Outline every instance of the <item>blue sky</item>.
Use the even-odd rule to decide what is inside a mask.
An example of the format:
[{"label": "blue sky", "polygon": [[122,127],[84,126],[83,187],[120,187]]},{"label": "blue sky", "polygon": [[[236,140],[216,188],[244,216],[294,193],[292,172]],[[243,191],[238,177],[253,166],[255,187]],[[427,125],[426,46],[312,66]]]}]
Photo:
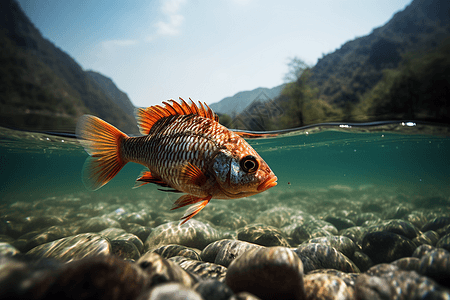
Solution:
[{"label": "blue sky", "polygon": [[285,0],[275,1],[253,0],[174,0],[144,1],[140,0],[120,1],[80,0],[72,1],[50,0],[18,0],[27,15],[44,36],[70,55],[85,69],[97,71],[112,79],[119,88],[127,94],[135,106],[150,106],[171,98],[183,97],[213,103],[241,91],[254,89],[258,87],[274,87],[283,83],[289,59],[296,56],[313,65],[325,54],[331,53],[349,40],[369,34],[374,28],[382,26],[397,12],[405,8],[412,0]]}]

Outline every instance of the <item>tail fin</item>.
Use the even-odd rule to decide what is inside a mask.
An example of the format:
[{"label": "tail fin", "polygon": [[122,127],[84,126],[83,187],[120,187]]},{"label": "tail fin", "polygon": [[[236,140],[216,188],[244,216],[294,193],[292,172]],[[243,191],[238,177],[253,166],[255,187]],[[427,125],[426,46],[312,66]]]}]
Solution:
[{"label": "tail fin", "polygon": [[89,115],[84,115],[78,121],[76,129],[76,134],[80,142],[90,156],[86,161],[83,167],[83,182],[88,189],[92,190],[96,190],[100,188],[112,179],[121,169],[127,162],[121,156],[120,148],[122,141],[129,137],[113,126],[97,117]]}]

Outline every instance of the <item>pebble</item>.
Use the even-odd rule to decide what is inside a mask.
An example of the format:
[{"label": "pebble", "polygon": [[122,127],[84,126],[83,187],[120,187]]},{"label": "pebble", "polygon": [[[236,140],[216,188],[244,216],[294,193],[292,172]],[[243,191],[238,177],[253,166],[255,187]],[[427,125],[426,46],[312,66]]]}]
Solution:
[{"label": "pebble", "polygon": [[246,226],[238,231],[237,238],[240,240],[245,241],[267,247],[274,246],[279,246],[290,247],[290,245],[283,235],[281,231],[274,227],[260,224],[255,224],[257,225],[252,225]]},{"label": "pebble", "polygon": [[316,243],[330,246],[341,252],[343,254],[349,258],[352,258],[357,248],[356,244],[349,238],[344,236],[326,236],[328,237],[324,237],[314,238],[307,241],[304,243]]},{"label": "pebble", "polygon": [[311,300],[317,299],[318,300],[335,300],[333,299],[350,300],[355,299],[355,293],[354,289],[348,286],[345,281],[338,277],[330,274],[315,273],[313,274],[309,274],[304,276],[304,286],[306,295],[306,299]]},{"label": "pebble", "polygon": [[139,260],[135,263],[138,265],[150,276],[150,285],[153,286],[163,283],[170,282],[176,282],[181,284],[187,287],[191,287],[199,281],[199,277],[187,272],[174,262],[163,258],[159,254],[151,252],[147,252],[139,258]]},{"label": "pebble", "polygon": [[450,234],[446,234],[436,243],[436,247],[446,249],[444,250],[450,251]]},{"label": "pebble", "polygon": [[185,270],[195,274],[199,276],[203,279],[215,279],[220,281],[224,280],[227,270],[227,268],[217,264],[190,259],[185,257],[177,256],[168,259],[176,263]]},{"label": "pebble", "polygon": [[419,245],[426,244],[433,246],[437,245],[436,244],[439,240],[439,235],[437,232],[430,230],[423,233],[412,240],[414,242]]},{"label": "pebble", "polygon": [[162,246],[152,251],[158,254],[167,259],[172,257],[179,256],[185,257],[188,258],[195,260],[201,260],[200,256],[194,249],[179,245],[171,244],[173,245],[168,245]]},{"label": "pebble", "polygon": [[121,228],[121,227],[120,223],[110,218],[100,217],[92,217],[92,218],[79,222],[80,226],[79,233],[96,233],[108,228]]},{"label": "pebble", "polygon": [[[231,262],[244,253],[250,250],[257,248],[263,248],[263,246],[258,245],[251,243],[246,242],[237,240],[231,240],[231,241],[222,245],[217,254],[215,258],[214,263],[227,267],[229,266]],[[203,257],[203,255],[200,256]]]},{"label": "pebble", "polygon": [[144,249],[147,251],[156,249],[164,245],[171,244],[176,244],[194,248],[202,249],[208,244],[220,239],[220,232],[215,229],[210,225],[202,222],[195,219],[191,219],[186,223],[182,225],[177,221],[170,222],[159,226],[153,229],[145,242]]},{"label": "pebble", "polygon": [[283,247],[270,247],[268,248],[259,248],[248,251],[242,254],[231,263],[228,269],[225,281],[234,293],[245,292],[249,292],[262,299],[305,299],[305,292],[303,282],[303,267],[301,261],[294,252],[287,248]]},{"label": "pebble", "polygon": [[178,283],[164,283],[148,291],[140,296],[137,300],[205,300],[197,292],[189,288]]},{"label": "pebble", "polygon": [[421,230],[424,232],[431,230],[436,231],[450,224],[450,217],[438,217],[429,221],[424,225],[423,226]]},{"label": "pebble", "polygon": [[364,237],[362,244],[362,251],[370,257],[372,261],[376,264],[381,263],[388,263],[403,257],[407,257],[412,255],[416,247],[416,244],[410,240],[398,234],[390,232],[384,231],[380,232],[377,231],[373,232],[368,232]]},{"label": "pebble", "polygon": [[36,247],[27,252],[28,255],[38,258],[52,258],[67,261],[77,260],[85,257],[111,254],[111,246],[108,240],[98,234],[92,233],[86,233],[64,238],[48,243]]},{"label": "pebble", "polygon": [[111,246],[111,254],[121,258],[125,260],[130,260],[134,261],[140,258],[140,253],[136,246],[131,242],[123,240],[114,240],[110,242]]},{"label": "pebble", "polygon": [[233,291],[225,284],[219,281],[212,279],[208,279],[199,282],[192,288],[205,300],[227,300],[234,295]]},{"label": "pebble", "polygon": [[330,246],[314,243],[306,243],[308,244],[303,244],[294,250],[303,263],[305,275],[311,271],[319,269],[334,269],[350,273],[359,273],[360,271],[358,267],[348,258],[334,248]]},{"label": "pebble", "polygon": [[450,252],[440,248],[436,249],[426,253],[420,258],[419,267],[419,273],[433,279],[437,282],[450,289]]},{"label": "pebble", "polygon": [[349,219],[341,217],[333,216],[329,216],[324,219],[324,220],[335,226],[338,230],[341,230],[349,228],[356,226],[356,224],[352,221]]},{"label": "pebble", "polygon": [[8,243],[4,242],[0,242],[0,256],[13,256],[20,253],[20,251],[13,246]]}]

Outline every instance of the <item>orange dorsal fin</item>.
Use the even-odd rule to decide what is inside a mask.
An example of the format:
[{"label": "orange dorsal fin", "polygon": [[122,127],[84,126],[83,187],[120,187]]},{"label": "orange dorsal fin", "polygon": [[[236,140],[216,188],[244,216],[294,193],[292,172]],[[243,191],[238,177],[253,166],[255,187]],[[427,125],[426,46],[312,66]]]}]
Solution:
[{"label": "orange dorsal fin", "polygon": [[185,183],[194,185],[201,186],[207,181],[207,178],[205,174],[196,166],[189,162],[181,168],[181,178]]},{"label": "orange dorsal fin", "polygon": [[209,195],[203,198],[198,197],[191,195],[184,195],[177,200],[171,210],[179,208],[187,205],[194,204],[194,205],[187,209],[185,213],[182,217],[181,220],[183,220],[180,225],[184,224],[187,221],[198,213],[208,204],[212,197],[213,196]]},{"label": "orange dorsal fin", "polygon": [[156,122],[161,119],[167,117],[177,115],[185,115],[194,114],[203,117],[218,121],[218,117],[209,107],[206,103],[204,103],[205,107],[200,101],[199,106],[193,101],[189,97],[189,100],[192,102],[189,104],[180,97],[181,104],[174,100],[168,100],[168,102],[163,101],[164,106],[157,105],[146,108],[138,108],[136,112],[136,116],[137,122],[139,126],[140,132],[144,135],[148,135],[151,129]]},{"label": "orange dorsal fin", "polygon": [[88,189],[93,190],[97,190],[111,180],[121,169],[127,162],[121,155],[121,143],[129,137],[110,124],[94,116],[88,115],[84,115],[78,121],[76,129],[76,134],[80,142],[90,156],[87,158],[83,168],[83,182]]}]

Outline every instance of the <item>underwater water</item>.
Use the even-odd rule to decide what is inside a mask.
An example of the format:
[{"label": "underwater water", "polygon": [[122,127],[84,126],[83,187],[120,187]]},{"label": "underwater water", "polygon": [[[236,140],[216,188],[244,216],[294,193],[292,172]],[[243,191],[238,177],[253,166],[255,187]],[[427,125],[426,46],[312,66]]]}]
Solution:
[{"label": "underwater water", "polygon": [[[278,185],[260,194],[241,199],[227,200],[214,199],[197,215],[181,227],[178,221],[184,212],[184,208],[171,211],[172,204],[181,195],[159,191],[157,186],[149,184],[133,190],[134,182],[144,167],[130,162],[107,185],[96,191],[87,191],[82,182],[81,173],[84,162],[88,155],[74,137],[12,130],[0,127],[0,244],[7,243],[14,248],[13,255],[31,253],[71,261],[65,249],[61,254],[37,252],[38,248],[63,238],[94,233],[99,240],[115,227],[133,234],[133,243],[138,246],[135,255],[129,257],[123,249],[117,252],[111,238],[93,250],[86,251],[114,253],[128,261],[144,260],[144,253],[174,244],[196,249],[205,262],[204,252],[212,243],[227,239],[237,239],[264,246],[282,246],[294,249],[303,262],[304,274],[322,269],[333,269],[348,273],[360,273],[381,263],[389,263],[404,258],[410,258],[417,247],[424,244],[450,250],[450,127],[414,122],[394,122],[368,125],[319,125],[283,133],[274,136],[247,140],[267,163],[278,178]],[[321,267],[308,265],[301,253],[301,245],[310,242],[316,237],[350,237],[355,249],[349,254],[342,250],[349,258],[351,267]],[[401,236],[402,229],[412,233],[405,234],[411,246],[410,250],[389,248],[391,257],[377,255],[385,246],[382,241],[375,252],[371,247],[378,244],[366,240],[369,233],[389,231]],[[449,266],[435,277],[429,277],[439,283],[426,283],[430,290],[448,295]],[[191,270],[178,261],[183,268],[206,278],[216,278],[223,282],[230,262],[221,262],[217,257],[209,260],[225,270],[207,275]],[[358,285],[365,285],[362,279],[347,283],[350,292],[358,294]],[[426,243],[420,237],[431,228],[436,238]],[[405,276],[417,283],[424,280],[426,273],[423,269],[420,278]],[[233,277],[225,279],[235,293],[240,289],[232,286],[235,275],[234,268]],[[306,276],[304,282],[306,294],[310,285]],[[396,247],[389,241],[386,247]],[[272,237],[267,240],[260,238],[268,235]]]}]

